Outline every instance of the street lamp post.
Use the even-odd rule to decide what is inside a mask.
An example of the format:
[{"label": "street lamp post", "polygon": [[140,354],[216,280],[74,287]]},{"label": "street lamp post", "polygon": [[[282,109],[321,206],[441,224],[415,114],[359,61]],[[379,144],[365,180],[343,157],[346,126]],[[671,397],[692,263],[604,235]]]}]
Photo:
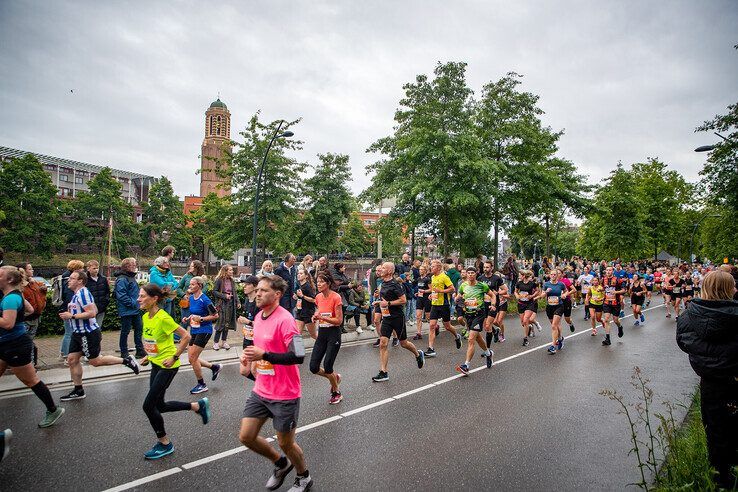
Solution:
[{"label": "street lamp post", "polygon": [[291,131],[286,131],[280,134],[279,132],[284,122],[285,121],[280,121],[269,143],[264,155],[257,177],[257,184],[254,205],[252,240],[252,275],[256,275],[257,263],[256,253],[257,247],[257,222],[260,192],[261,188],[261,180],[269,151],[274,142],[278,138],[287,137],[291,137],[295,134]]}]

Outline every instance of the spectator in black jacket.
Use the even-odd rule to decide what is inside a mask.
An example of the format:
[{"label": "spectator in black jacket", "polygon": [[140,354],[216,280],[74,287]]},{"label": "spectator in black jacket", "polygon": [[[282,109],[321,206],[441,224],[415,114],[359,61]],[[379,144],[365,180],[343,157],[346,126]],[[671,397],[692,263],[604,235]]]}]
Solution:
[{"label": "spectator in black jacket", "polygon": [[86,286],[90,292],[95,302],[98,312],[96,319],[98,326],[102,329],[104,319],[106,310],[110,302],[111,292],[107,277],[103,276],[99,271],[99,262],[95,260],[90,260],[86,263],[88,280]]},{"label": "spectator in black jacket", "polygon": [[677,320],[677,343],[684,352],[688,353],[691,366],[700,377],[701,412],[706,434],[709,460],[718,473],[717,481],[720,486],[730,489],[737,478],[731,468],[738,465],[738,301],[732,300],[736,290],[735,281],[729,273],[715,270],[704,277],[702,289],[702,298],[695,298]]},{"label": "spectator in black jacket", "polygon": [[284,261],[274,270],[274,274],[279,276],[285,280],[287,287],[284,293],[280,299],[280,305],[292,313],[296,304],[296,300],[293,299],[293,294],[295,290],[296,273],[297,269],[295,265],[296,261],[296,256],[291,253],[287,253],[284,258]]}]

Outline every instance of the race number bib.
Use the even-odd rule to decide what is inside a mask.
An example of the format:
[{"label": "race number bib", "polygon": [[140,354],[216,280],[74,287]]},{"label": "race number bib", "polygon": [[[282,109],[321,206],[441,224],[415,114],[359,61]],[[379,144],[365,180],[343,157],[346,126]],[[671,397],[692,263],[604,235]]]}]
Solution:
[{"label": "race number bib", "polygon": [[463,302],[465,303],[465,308],[469,311],[473,311],[477,310],[478,306],[478,299],[476,298],[470,298],[472,299],[467,299]]},{"label": "race number bib", "polygon": [[143,341],[144,349],[149,356],[157,356],[159,351],[158,352],[158,347],[155,339],[144,338]]},{"label": "race number bib", "polygon": [[389,306],[383,307],[380,306],[380,309],[382,317],[389,317],[390,315],[390,313]]},{"label": "race number bib", "polygon": [[302,298],[298,298],[296,305],[296,309],[301,310],[302,308]]},{"label": "race number bib", "polygon": [[530,300],[530,296],[529,293],[520,293],[520,302],[526,302]]},{"label": "race number bib", "polygon": [[193,328],[200,328],[201,326],[201,321],[199,316],[194,315],[190,317],[190,327]]},{"label": "race number bib", "polygon": [[[330,312],[323,312],[325,313],[320,313],[320,317],[323,318],[330,318],[332,313]],[[327,328],[331,326],[329,323],[325,322],[320,322],[318,326],[321,328]]]},{"label": "race number bib", "polygon": [[430,296],[430,298],[432,301],[436,301],[438,298],[438,293],[436,292],[432,292]]},{"label": "race number bib", "polygon": [[253,326],[244,323],[243,325],[242,323],[242,331],[244,339],[249,340],[253,340],[254,333]]},{"label": "race number bib", "polygon": [[675,294],[679,294],[681,292],[681,288],[677,286],[674,286],[673,289],[673,293]]},{"label": "race number bib", "polygon": [[256,362],[256,370],[258,375],[272,376],[276,375],[275,374],[274,366],[269,362],[264,360],[260,360]]},{"label": "race number bib", "polygon": [[608,287],[605,289],[606,299],[612,301],[616,299],[615,291],[615,287]]},{"label": "race number bib", "polygon": [[558,305],[559,303],[559,297],[557,296],[549,296],[548,295],[547,300],[548,305]]}]

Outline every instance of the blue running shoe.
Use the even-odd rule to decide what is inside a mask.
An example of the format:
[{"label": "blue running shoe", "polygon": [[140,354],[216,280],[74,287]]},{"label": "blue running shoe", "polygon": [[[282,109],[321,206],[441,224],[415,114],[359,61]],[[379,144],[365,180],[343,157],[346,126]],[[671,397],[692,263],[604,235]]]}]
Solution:
[{"label": "blue running shoe", "polygon": [[192,394],[198,394],[203,393],[208,391],[208,387],[204,384],[198,384],[190,390],[191,395]]},{"label": "blue running shoe", "polygon": [[145,459],[150,460],[154,460],[162,458],[174,452],[174,447],[172,442],[166,445],[161,443],[157,442],[152,449],[144,453]]},{"label": "blue running shoe", "polygon": [[557,342],[557,347],[556,347],[558,351],[562,350],[564,345],[564,338],[562,337],[560,337]]},{"label": "blue running shoe", "polygon": [[465,376],[468,376],[469,372],[469,367],[465,364],[461,364],[456,367],[456,370],[461,373]]},{"label": "blue running shoe", "polygon": [[640,324],[639,320],[637,320],[632,324],[635,326],[639,326]]},{"label": "blue running shoe", "polygon": [[555,348],[552,344],[548,349],[547,352],[551,355],[555,354],[557,352],[556,347]]},{"label": "blue running shoe", "polygon": [[213,364],[211,368],[212,372],[212,381],[216,380],[222,368],[222,364]]},{"label": "blue running shoe", "polygon": [[645,318],[642,312],[640,315],[640,319],[641,323],[645,322]]},{"label": "blue running shoe", "polygon": [[625,314],[623,310],[621,310],[619,314],[619,318],[624,318],[625,316]]},{"label": "blue running shoe", "polygon": [[202,419],[204,425],[208,424],[211,417],[211,411],[209,401],[210,400],[206,397],[199,400],[198,401],[199,408],[197,413],[201,415]]}]

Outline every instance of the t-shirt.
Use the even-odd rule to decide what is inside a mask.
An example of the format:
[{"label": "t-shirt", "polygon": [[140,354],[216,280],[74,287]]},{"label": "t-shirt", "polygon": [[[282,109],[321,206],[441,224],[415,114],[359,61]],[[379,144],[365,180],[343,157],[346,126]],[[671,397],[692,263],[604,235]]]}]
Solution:
[{"label": "t-shirt", "polygon": [[[201,297],[197,298],[193,295],[189,295],[190,310],[190,314],[202,317],[211,315],[209,306],[213,305],[213,304],[209,297],[203,293],[199,296]],[[190,328],[191,334],[212,334],[212,321],[202,321],[198,323],[191,321],[190,322]]]},{"label": "t-shirt", "polygon": [[605,291],[605,298],[604,303],[610,305],[618,305],[620,302],[620,294],[615,294],[616,291],[622,290],[622,280],[614,276],[612,277],[606,277],[602,279],[604,291]]},{"label": "t-shirt", "polygon": [[253,340],[253,322],[255,318],[257,313],[259,312],[259,308],[256,304],[256,299],[250,300],[248,295],[244,298],[244,302],[242,304],[242,312],[244,316],[248,319],[252,321],[252,324],[240,324],[240,325],[244,339]]},{"label": "t-shirt", "polygon": [[[68,312],[74,315],[82,314],[85,307],[95,304],[94,298],[86,287],[83,287],[74,294],[71,300],[68,304]],[[72,323],[74,333],[84,334],[92,332],[99,329],[95,317],[87,319],[72,319],[68,320]]]},{"label": "t-shirt", "polygon": [[431,277],[426,275],[427,276],[420,277],[417,282],[418,290],[417,297],[423,297],[427,299],[430,295],[430,293],[420,293],[420,290],[428,290],[431,283]]},{"label": "t-shirt", "polygon": [[464,302],[464,311],[467,313],[476,313],[484,304],[485,295],[490,289],[488,285],[477,281],[473,286],[467,282],[463,282],[459,288],[459,293],[463,296]]},{"label": "t-shirt", "polygon": [[527,303],[532,301],[533,294],[537,287],[537,284],[533,281],[526,282],[520,281],[515,286],[519,296],[519,303]]},{"label": "t-shirt", "polygon": [[632,285],[631,288],[631,295],[639,297],[643,296],[646,289],[644,285],[642,283],[638,285]]},{"label": "t-shirt", "polygon": [[[326,296],[322,293],[318,293],[315,298],[316,300],[316,311],[321,318],[329,318],[327,317],[335,318],[338,314],[338,308],[342,306],[342,300],[339,294],[329,289]],[[333,328],[337,329],[341,326],[327,323],[319,322],[317,326],[321,329]]]},{"label": "t-shirt", "polygon": [[[405,294],[404,286],[394,279],[384,282],[383,283],[380,289],[380,300],[391,301],[397,300]],[[380,306],[382,317],[391,319],[404,318],[404,306],[395,304],[384,308]]]},{"label": "t-shirt", "polygon": [[[159,367],[163,367],[163,362],[176,354],[176,347],[173,338],[173,334],[179,326],[164,309],[159,309],[153,317],[150,317],[148,313],[143,313],[143,326],[142,335],[144,348],[148,356],[148,360],[153,364]],[[170,368],[176,368],[180,366],[180,361],[178,358]]]},{"label": "t-shirt", "polygon": [[543,286],[544,291],[551,289],[546,295],[547,305],[553,306],[561,303],[561,298],[562,294],[566,291],[566,286],[560,281],[556,282],[558,283],[545,282]]},{"label": "t-shirt", "polygon": [[0,329],[0,343],[6,342],[22,336],[28,330],[24,321],[24,303],[22,295],[20,291],[14,290],[0,300],[0,317],[2,317],[3,311],[10,311],[14,310],[17,312],[15,324],[10,330],[4,329]]},{"label": "t-shirt", "polygon": [[604,301],[605,295],[604,288],[600,285],[595,286],[591,286],[589,293],[590,295],[590,304],[595,305],[602,305]]},{"label": "t-shirt", "polygon": [[[442,272],[438,275],[433,275],[431,279],[431,287],[434,289],[446,289],[453,286],[451,279],[444,273]],[[450,305],[451,293],[442,293],[432,292],[430,295],[432,305],[437,306]]]},{"label": "t-shirt", "polygon": [[[274,365],[266,361],[262,360],[256,362],[256,380],[253,391],[264,399],[283,401],[296,399],[301,397],[301,387],[299,365]],[[265,320],[263,312],[256,316],[254,323],[254,345],[267,352],[276,353],[287,353],[293,336],[300,336],[296,323],[290,312],[279,305]]]},{"label": "t-shirt", "polygon": [[591,282],[594,277],[591,273],[589,274],[583,274],[579,276],[578,281],[581,286],[582,290],[584,294],[588,293],[590,288]]},{"label": "t-shirt", "polygon": [[[301,316],[312,317],[315,312],[316,307],[315,303],[300,297],[298,297],[296,303],[296,309],[299,310]],[[303,295],[311,298],[315,298],[315,293],[313,287],[311,287],[310,283],[306,281],[306,282],[300,285],[299,288]]]},{"label": "t-shirt", "polygon": [[447,270],[446,273],[449,278],[454,286],[456,286],[461,278],[461,274],[457,269],[452,267]]}]

